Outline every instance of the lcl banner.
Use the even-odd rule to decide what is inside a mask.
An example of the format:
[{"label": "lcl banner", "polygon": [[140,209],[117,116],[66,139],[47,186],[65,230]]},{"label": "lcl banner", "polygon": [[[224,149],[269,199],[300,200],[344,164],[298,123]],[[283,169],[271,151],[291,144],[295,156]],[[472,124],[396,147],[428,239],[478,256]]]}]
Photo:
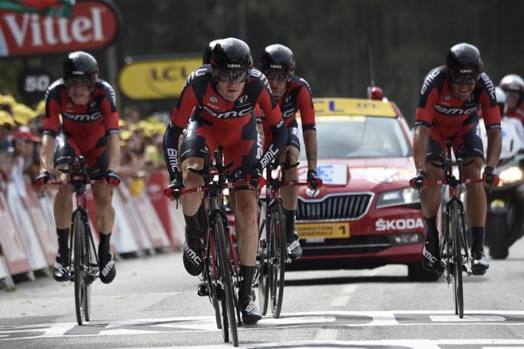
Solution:
[{"label": "lcl banner", "polygon": [[202,65],[201,56],[196,56],[191,58],[153,59],[144,59],[132,62],[128,64],[120,71],[118,81],[120,89],[128,98],[138,100],[148,100],[174,98],[178,97],[184,85],[187,76],[195,69]]},{"label": "lcl banner", "polygon": [[20,56],[82,50],[90,50],[102,48],[111,44],[118,34],[119,23],[117,10],[111,5],[104,1],[87,1],[78,3],[74,5],[71,17],[45,16],[37,14],[0,11],[0,57]]}]

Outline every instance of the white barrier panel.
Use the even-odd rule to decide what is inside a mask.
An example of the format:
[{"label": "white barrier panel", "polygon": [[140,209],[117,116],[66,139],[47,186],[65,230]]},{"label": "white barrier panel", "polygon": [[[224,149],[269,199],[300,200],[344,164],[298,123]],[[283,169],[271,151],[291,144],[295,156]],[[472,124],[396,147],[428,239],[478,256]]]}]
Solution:
[{"label": "white barrier panel", "polygon": [[21,199],[31,218],[34,227],[49,265],[53,264],[56,256],[56,252],[58,249],[58,244],[56,231],[52,227],[45,213],[44,213],[39,201],[30,183],[26,183],[26,197]]},{"label": "white barrier panel", "polygon": [[[54,218],[53,203],[54,195],[51,191],[46,191],[44,196],[42,196],[38,198],[40,205],[41,206],[46,219],[46,221],[49,226],[51,230],[54,234],[55,240],[57,240],[57,239],[56,232],[56,226]],[[57,244],[59,243],[56,241]]]},{"label": "white barrier panel", "polygon": [[5,283],[7,287],[7,290],[13,290],[15,286],[10,274],[6,263],[4,257],[0,255],[0,279],[5,279]]},{"label": "white barrier panel", "polygon": [[10,211],[7,205],[7,201],[3,193],[0,191],[0,220],[1,224],[0,243],[9,271],[12,275],[30,271],[30,266],[19,234]]},{"label": "white barrier panel", "polygon": [[158,248],[163,247],[168,247],[170,243],[165,232],[165,230],[160,220],[156,211],[152,205],[150,200],[145,189],[141,191],[139,196],[134,198],[134,203],[137,207],[142,217],[145,224],[146,230],[152,243],[154,247]]},{"label": "white barrier panel", "polygon": [[2,279],[6,278],[10,275],[8,270],[7,266],[4,261],[4,258],[1,254],[0,256],[0,279]]},{"label": "white barrier panel", "polygon": [[9,182],[7,186],[7,200],[10,209],[13,214],[16,229],[19,234],[32,271],[46,268],[48,265],[44,253],[42,249],[36,232],[31,220],[29,213],[25,208],[22,202],[21,197],[25,195],[25,184],[22,189],[19,183],[18,187],[14,182]]},{"label": "white barrier panel", "polygon": [[173,229],[173,238],[175,242],[175,247],[176,245],[180,246],[184,243],[185,239],[185,221],[183,213],[181,204],[178,205],[178,209],[175,202],[169,204],[169,212],[172,225]]},{"label": "white barrier panel", "polygon": [[142,218],[142,215],[135,204],[135,198],[131,194],[127,186],[125,185],[120,185],[118,188],[125,209],[122,211],[130,225],[132,233],[133,233],[138,243],[141,250],[151,250],[152,252],[153,247],[152,243],[147,233],[145,223]]},{"label": "white barrier panel", "polygon": [[115,222],[112,235],[112,242],[115,246],[118,253],[128,253],[135,252],[141,249],[138,243],[130,221],[126,212],[127,209],[119,189],[115,189],[113,192],[113,204],[115,211]]}]

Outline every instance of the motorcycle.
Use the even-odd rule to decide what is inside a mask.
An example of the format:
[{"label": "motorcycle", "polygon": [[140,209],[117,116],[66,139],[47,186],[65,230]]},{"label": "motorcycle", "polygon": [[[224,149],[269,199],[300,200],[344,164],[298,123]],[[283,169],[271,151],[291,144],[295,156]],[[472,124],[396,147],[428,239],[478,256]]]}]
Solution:
[{"label": "motorcycle", "polygon": [[504,117],[501,122],[502,136],[502,151],[497,169],[500,179],[499,184],[495,187],[486,187],[487,201],[487,214],[485,243],[489,248],[489,254],[494,259],[504,259],[508,256],[510,246],[524,235],[524,128],[519,120],[512,118]]}]

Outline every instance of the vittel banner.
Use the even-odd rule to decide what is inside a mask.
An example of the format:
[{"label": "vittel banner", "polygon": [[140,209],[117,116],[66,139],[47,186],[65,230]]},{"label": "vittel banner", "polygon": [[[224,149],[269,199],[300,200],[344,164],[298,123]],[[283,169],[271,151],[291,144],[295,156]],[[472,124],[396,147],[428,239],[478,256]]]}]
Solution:
[{"label": "vittel banner", "polygon": [[101,1],[78,2],[74,7],[71,17],[43,16],[36,14],[0,11],[0,57],[20,56],[79,50],[90,50],[102,48],[112,43],[118,32],[118,15],[116,9],[108,3]]}]

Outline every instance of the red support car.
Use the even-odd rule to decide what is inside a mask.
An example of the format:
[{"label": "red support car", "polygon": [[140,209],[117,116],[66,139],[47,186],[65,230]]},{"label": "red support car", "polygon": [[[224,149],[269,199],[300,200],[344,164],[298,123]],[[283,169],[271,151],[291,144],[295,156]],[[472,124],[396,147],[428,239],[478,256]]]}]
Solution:
[{"label": "red support car", "polygon": [[[297,215],[297,229],[303,249],[302,258],[288,265],[288,270],[373,268],[389,264],[407,264],[409,280],[434,281],[439,277],[422,269],[421,255],[424,239],[424,224],[418,193],[408,185],[408,180],[415,175],[410,130],[397,105],[384,99],[379,100],[339,98],[322,98],[313,100],[317,117],[318,161],[317,171],[325,185],[316,193],[304,187],[300,188]],[[305,159],[301,159],[300,178],[305,179],[306,172]]]}]

